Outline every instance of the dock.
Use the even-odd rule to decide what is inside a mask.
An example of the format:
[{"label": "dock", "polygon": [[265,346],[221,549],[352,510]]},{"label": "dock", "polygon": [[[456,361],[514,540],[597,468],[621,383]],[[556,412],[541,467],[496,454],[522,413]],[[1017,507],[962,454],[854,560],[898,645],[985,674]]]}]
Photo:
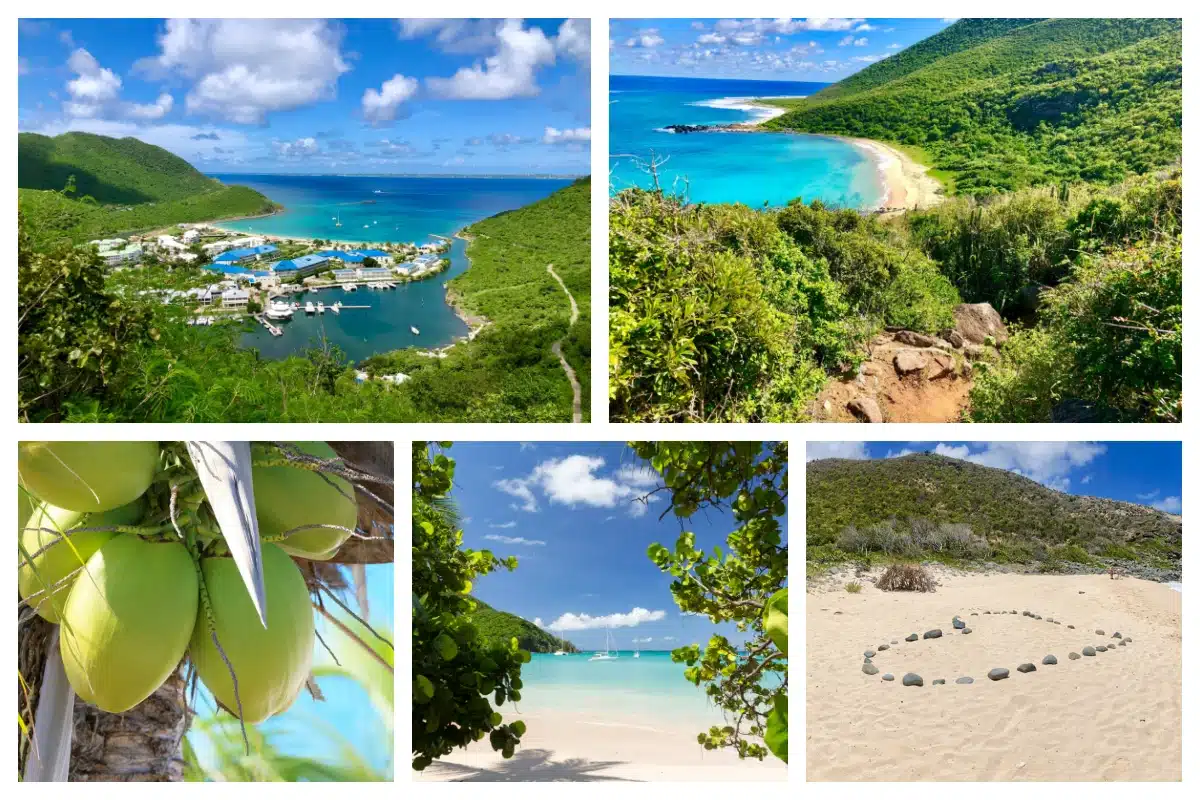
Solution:
[{"label": "dock", "polygon": [[264,328],[266,328],[272,336],[282,336],[283,332],[282,329],[274,325],[266,318],[264,314],[255,314],[254,318],[262,324]]}]

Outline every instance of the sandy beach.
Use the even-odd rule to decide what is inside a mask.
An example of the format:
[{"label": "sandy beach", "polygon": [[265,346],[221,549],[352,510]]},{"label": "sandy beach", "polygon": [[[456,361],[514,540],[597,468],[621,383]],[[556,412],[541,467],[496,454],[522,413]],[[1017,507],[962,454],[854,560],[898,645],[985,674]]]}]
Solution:
[{"label": "sandy beach", "polygon": [[[849,572],[809,588],[807,603],[807,778],[819,781],[1029,780],[1034,781],[1182,780],[1181,594],[1166,585],[1132,578],[1111,579],[1106,575],[1060,576],[939,572],[940,587],[934,593],[882,592],[864,575],[860,594],[846,593],[843,584],[856,578]],[[1087,646],[1116,645],[1115,632],[1133,641],[1090,657],[1068,658]],[[864,650],[890,645],[872,658],[879,674],[863,674]],[[941,628],[943,637],[906,642],[906,635]],[[910,671],[923,677],[924,687],[902,686],[902,678]],[[995,666],[1010,669],[1010,678],[993,682],[986,675]],[[965,636],[951,626],[957,614],[973,632]],[[1036,665],[1036,672],[1020,673],[1016,668],[1027,661]],[[962,675],[975,679],[971,685],[955,684]],[[1057,665],[1042,665],[1046,655],[1056,656]],[[893,683],[880,680],[886,672],[896,675]],[[1027,610],[1044,618],[1039,620],[1021,615]]]},{"label": "sandy beach", "polygon": [[420,773],[412,773],[414,781],[787,781],[787,767],[776,759],[742,761],[731,751],[705,751],[695,740],[700,727],[684,725],[673,726],[657,720],[540,710],[516,716],[527,724],[527,732],[513,758],[505,760],[484,739],[439,760]]},{"label": "sandy beach", "polygon": [[886,216],[896,214],[906,210],[928,208],[944,201],[941,183],[928,175],[928,167],[919,164],[901,151],[888,145],[873,140],[850,137],[835,137],[851,142],[866,152],[876,163],[887,191],[887,196],[879,208]]}]

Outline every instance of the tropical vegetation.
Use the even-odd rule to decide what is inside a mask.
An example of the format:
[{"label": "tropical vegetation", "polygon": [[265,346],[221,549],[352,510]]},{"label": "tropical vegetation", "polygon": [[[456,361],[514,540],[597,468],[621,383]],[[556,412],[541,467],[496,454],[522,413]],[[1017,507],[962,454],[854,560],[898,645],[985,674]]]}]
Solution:
[{"label": "tropical vegetation", "polygon": [[483,641],[488,644],[506,643],[515,638],[520,649],[535,653],[552,653],[559,650],[569,653],[579,652],[578,648],[570,642],[540,628],[528,621],[513,614],[495,609],[477,598],[471,597],[476,607],[471,616],[472,621],[478,630]]}]

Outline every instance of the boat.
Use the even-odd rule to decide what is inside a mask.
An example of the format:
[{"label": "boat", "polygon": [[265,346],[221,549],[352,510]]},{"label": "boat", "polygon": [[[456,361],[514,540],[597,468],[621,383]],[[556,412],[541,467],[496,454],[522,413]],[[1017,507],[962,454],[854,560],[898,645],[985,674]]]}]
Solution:
[{"label": "boat", "polygon": [[415,335],[419,335],[420,333],[419,329],[418,328],[414,326],[410,326],[410,331]]},{"label": "boat", "polygon": [[289,304],[276,301],[270,304],[266,311],[266,315],[268,319],[276,320],[289,319],[293,316],[293,310]]},{"label": "boat", "polygon": [[564,641],[560,635],[560,648],[553,653],[553,655],[558,656],[564,656],[568,654],[562,649],[565,645]]},{"label": "boat", "polygon": [[640,658],[640,653],[636,649],[633,655],[633,658]]},{"label": "boat", "polygon": [[340,301],[333,303],[333,305],[329,307],[331,311],[336,314],[340,314],[341,306]]},{"label": "boat", "polygon": [[342,224],[340,220],[340,211],[337,216],[335,218],[335,227],[342,227]]},{"label": "boat", "polygon": [[306,301],[304,308],[305,312],[310,315],[315,313],[315,307],[311,301]]},{"label": "boat", "polygon": [[376,189],[378,190],[374,190],[373,194],[383,194],[384,192],[380,190]]},{"label": "boat", "polygon": [[318,300],[317,307],[317,314],[324,314],[326,309],[324,303]]},{"label": "boat", "polygon": [[342,285],[343,290],[347,292],[353,292],[357,291],[357,285],[354,283],[347,283]]},{"label": "boat", "polygon": [[606,628],[606,648],[603,653],[597,652],[588,661],[617,660],[618,656],[611,650],[611,641],[610,630]]}]

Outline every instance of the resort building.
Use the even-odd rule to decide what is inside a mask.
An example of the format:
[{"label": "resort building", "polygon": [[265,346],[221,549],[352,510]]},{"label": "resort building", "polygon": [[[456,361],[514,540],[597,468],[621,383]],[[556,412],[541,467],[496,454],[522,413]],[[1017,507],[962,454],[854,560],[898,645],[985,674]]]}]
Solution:
[{"label": "resort building", "polygon": [[222,305],[227,308],[246,308],[249,300],[249,292],[243,289],[230,289],[223,292],[221,296],[222,300]]},{"label": "resort building", "polygon": [[264,256],[277,252],[278,247],[268,244],[225,251],[214,259],[214,264],[220,266],[241,264],[260,260]]},{"label": "resort building", "polygon": [[383,266],[390,266],[393,261],[392,255],[385,251],[377,249],[360,249],[353,252],[357,255],[362,256],[364,259],[369,257],[373,259]]},{"label": "resort building", "polygon": [[166,235],[157,236],[156,247],[161,250],[172,251],[185,251],[189,246],[172,236]]},{"label": "resort building", "polygon": [[281,280],[299,278],[315,274],[329,267],[330,258],[319,254],[301,256],[294,259],[279,261],[274,266],[274,272]]},{"label": "resort building", "polygon": [[356,280],[359,278],[357,269],[340,269],[334,271],[335,280],[340,281]]},{"label": "resort building", "polygon": [[143,247],[139,244],[133,244],[125,245],[122,239],[101,241],[121,243],[117,245],[109,246],[98,245],[98,254],[105,262],[107,266],[117,266],[132,263],[139,263],[143,256]]},{"label": "resort building", "polygon": [[183,243],[190,245],[200,238],[200,232],[196,229],[190,229],[185,231],[180,238]]},{"label": "resort building", "polygon": [[379,281],[385,281],[393,277],[391,270],[383,267],[369,267],[365,268],[359,268],[356,270],[360,278],[364,280]]}]

